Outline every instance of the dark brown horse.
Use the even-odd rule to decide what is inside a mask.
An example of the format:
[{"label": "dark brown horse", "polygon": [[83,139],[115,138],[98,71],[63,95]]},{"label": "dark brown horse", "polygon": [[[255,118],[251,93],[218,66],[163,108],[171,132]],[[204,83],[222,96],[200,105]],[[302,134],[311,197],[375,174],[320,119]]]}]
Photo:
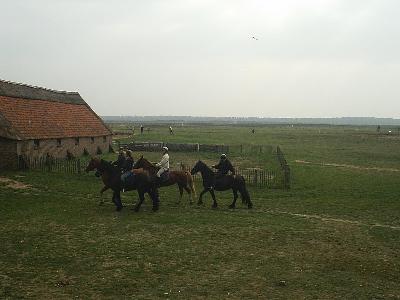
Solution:
[{"label": "dark brown horse", "polygon": [[235,208],[236,203],[238,196],[238,192],[240,192],[243,203],[247,204],[249,210],[253,206],[246,186],[244,177],[240,175],[226,175],[218,177],[215,174],[204,162],[198,161],[195,165],[191,171],[192,176],[198,172],[201,172],[203,183],[203,190],[200,194],[198,202],[199,205],[203,204],[202,199],[203,195],[207,192],[211,194],[213,201],[212,207],[215,208],[218,206],[215,195],[214,191],[223,191],[227,190],[232,189],[234,197],[233,201],[229,208]]},{"label": "dark brown horse", "polygon": [[[109,188],[113,190],[113,194],[112,201],[115,203],[117,211],[121,210],[123,206],[121,200],[120,193],[122,189],[121,176],[120,169],[108,162],[98,158],[92,158],[89,163],[86,169],[86,172],[97,170],[101,176],[104,186],[102,190],[103,191]],[[148,193],[153,202],[153,212],[159,209],[159,203],[158,190],[151,178],[149,172],[142,170],[136,170],[133,179],[130,181],[123,187],[125,191],[136,190],[138,191],[139,201],[133,210],[139,211],[140,207],[144,200],[144,194]]]},{"label": "dark brown horse", "polygon": [[[181,201],[184,189],[188,193],[190,200],[191,205],[193,200],[192,198],[193,194],[196,198],[196,193],[193,178],[189,171],[169,171],[168,179],[157,184],[160,187],[169,186],[177,184],[180,192],[180,197],[179,201]],[[159,168],[150,162],[142,156],[141,156],[138,161],[134,164],[133,169],[137,169],[141,168],[145,170],[148,170],[153,179],[156,183],[156,174]]]}]

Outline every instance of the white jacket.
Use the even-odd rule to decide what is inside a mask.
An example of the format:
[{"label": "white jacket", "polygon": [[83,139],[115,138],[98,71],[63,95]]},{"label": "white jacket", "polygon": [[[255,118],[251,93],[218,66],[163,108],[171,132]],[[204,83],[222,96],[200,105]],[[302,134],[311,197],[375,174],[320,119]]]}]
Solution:
[{"label": "white jacket", "polygon": [[165,153],[162,158],[160,162],[155,165],[161,168],[161,169],[168,170],[169,168],[169,154],[167,153]]}]

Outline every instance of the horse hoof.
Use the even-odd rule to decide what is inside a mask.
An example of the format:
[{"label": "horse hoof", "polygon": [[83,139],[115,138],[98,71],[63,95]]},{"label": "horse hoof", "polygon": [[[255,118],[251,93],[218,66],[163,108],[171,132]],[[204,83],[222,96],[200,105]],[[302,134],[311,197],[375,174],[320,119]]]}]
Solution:
[{"label": "horse hoof", "polygon": [[123,207],[121,206],[119,207],[118,208],[117,206],[116,211],[121,211]]},{"label": "horse hoof", "polygon": [[228,206],[229,208],[230,209],[234,209],[235,207],[236,206],[232,204]]},{"label": "horse hoof", "polygon": [[253,205],[251,203],[249,204],[248,205],[248,209],[252,209]]},{"label": "horse hoof", "polygon": [[203,202],[198,202],[197,205],[199,206],[203,205]]},{"label": "horse hoof", "polygon": [[158,205],[157,207],[153,207],[152,210],[154,212],[158,211],[159,209]]},{"label": "horse hoof", "polygon": [[215,209],[219,206],[215,204],[216,205],[212,205],[212,208]]}]

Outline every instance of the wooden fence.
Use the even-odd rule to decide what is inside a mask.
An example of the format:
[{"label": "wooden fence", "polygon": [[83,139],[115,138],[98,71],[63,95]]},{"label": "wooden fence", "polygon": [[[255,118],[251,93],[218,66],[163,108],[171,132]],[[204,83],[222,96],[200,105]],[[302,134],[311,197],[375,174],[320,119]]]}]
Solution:
[{"label": "wooden fence", "polygon": [[[281,187],[281,180],[279,174],[273,171],[260,169],[256,168],[247,168],[245,169],[235,168],[235,173],[243,176],[246,181],[246,183],[253,186],[262,187],[277,188]],[[202,179],[200,173],[193,175],[194,181],[201,181]],[[190,172],[191,168],[186,166],[183,169]]]},{"label": "wooden fence", "polygon": [[283,172],[283,184],[285,189],[290,189],[291,183],[291,175],[290,168],[288,164],[280,147],[278,145],[276,150],[277,156],[277,158],[280,164],[281,168]]},{"label": "wooden fence", "polygon": [[40,157],[36,157],[20,156],[18,160],[18,169],[23,170],[38,170],[50,172],[60,172],[65,173],[80,174],[86,166],[86,161],[79,159],[70,159],[70,160],[63,158],[55,158],[46,156]]},{"label": "wooden fence", "polygon": [[133,151],[159,152],[165,146],[169,148],[169,150],[177,152],[208,152],[225,153],[229,153],[229,146],[225,145],[218,145],[220,144],[213,145],[194,143],[175,143],[153,142],[133,142],[128,144],[124,143],[117,143],[118,147],[126,148]]}]

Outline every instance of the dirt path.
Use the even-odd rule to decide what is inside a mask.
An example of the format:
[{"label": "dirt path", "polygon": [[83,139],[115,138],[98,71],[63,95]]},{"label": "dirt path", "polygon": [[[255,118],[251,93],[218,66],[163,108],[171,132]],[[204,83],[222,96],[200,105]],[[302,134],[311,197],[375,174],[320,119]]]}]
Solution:
[{"label": "dirt path", "polygon": [[365,223],[358,221],[349,220],[338,218],[326,217],[318,215],[313,215],[294,213],[284,211],[268,210],[267,212],[271,213],[288,215],[307,219],[314,219],[319,220],[323,222],[330,222],[343,223],[356,226],[364,226],[372,228],[374,227],[387,228],[387,229],[400,230],[400,226],[394,226],[385,224],[375,223],[370,223],[372,224]]},{"label": "dirt path", "polygon": [[306,161],[302,160],[296,160],[293,162],[301,164],[307,164],[323,166],[337,167],[341,167],[354,169],[363,170],[385,171],[394,172],[400,172],[400,169],[392,168],[371,167],[366,167],[354,165],[346,164],[328,163],[322,162],[322,163]]},{"label": "dirt path", "polygon": [[32,189],[32,186],[31,186],[15,180],[7,178],[8,177],[1,177],[0,175],[0,186],[1,188],[2,184],[6,184],[4,186],[8,188],[17,189],[15,190],[22,189]]}]

